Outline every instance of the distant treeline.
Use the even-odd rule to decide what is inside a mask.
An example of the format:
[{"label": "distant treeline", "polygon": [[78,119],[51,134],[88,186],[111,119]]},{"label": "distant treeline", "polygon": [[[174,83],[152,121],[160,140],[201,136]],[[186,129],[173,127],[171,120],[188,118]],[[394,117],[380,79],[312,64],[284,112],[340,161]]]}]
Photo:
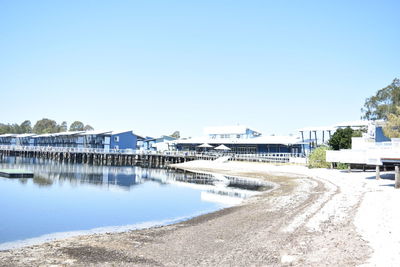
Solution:
[{"label": "distant treeline", "polygon": [[93,130],[93,127],[89,125],[85,125],[85,124],[79,121],[74,121],[70,126],[68,130],[68,125],[66,121],[63,121],[60,125],[54,120],[43,118],[35,123],[35,124],[32,128],[32,124],[30,120],[26,120],[20,124],[15,123],[9,124],[0,123],[0,134],[12,133],[16,134],[31,133],[40,134],[51,133],[55,133],[69,131],[84,131]]}]

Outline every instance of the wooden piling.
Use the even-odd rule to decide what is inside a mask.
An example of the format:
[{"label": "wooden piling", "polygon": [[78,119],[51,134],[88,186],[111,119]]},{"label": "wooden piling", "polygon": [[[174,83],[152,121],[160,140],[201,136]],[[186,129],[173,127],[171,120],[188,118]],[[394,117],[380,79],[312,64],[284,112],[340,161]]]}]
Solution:
[{"label": "wooden piling", "polygon": [[397,164],[395,167],[395,188],[400,188],[400,178],[399,167]]},{"label": "wooden piling", "polygon": [[378,165],[376,165],[376,179],[379,180],[380,178],[380,166]]}]

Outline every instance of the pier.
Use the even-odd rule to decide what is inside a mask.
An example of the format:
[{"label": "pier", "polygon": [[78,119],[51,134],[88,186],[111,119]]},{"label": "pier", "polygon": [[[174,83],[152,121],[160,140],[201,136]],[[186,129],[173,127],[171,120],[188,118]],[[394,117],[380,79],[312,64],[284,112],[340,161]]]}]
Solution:
[{"label": "pier", "polygon": [[159,167],[165,167],[170,164],[174,164],[197,160],[215,160],[223,156],[228,160],[233,161],[247,161],[256,162],[279,163],[288,163],[301,164],[305,163],[304,155],[288,153],[243,154],[225,153],[200,153],[192,151],[168,151],[164,152],[150,151],[143,151],[128,149],[122,149],[118,150],[114,149],[88,148],[53,147],[23,146],[3,146],[0,146],[0,158],[6,156],[14,156],[49,159],[60,162],[115,166],[130,166]]},{"label": "pier", "polygon": [[136,165],[152,167],[163,167],[172,164],[201,159],[206,160],[215,160],[218,156],[186,152],[176,152],[174,151],[162,153],[152,152],[146,152],[127,149],[123,150],[104,149],[53,147],[14,146],[0,146],[0,157],[9,156],[15,156],[47,159],[67,163],[76,163],[97,165],[120,166],[132,166]]}]

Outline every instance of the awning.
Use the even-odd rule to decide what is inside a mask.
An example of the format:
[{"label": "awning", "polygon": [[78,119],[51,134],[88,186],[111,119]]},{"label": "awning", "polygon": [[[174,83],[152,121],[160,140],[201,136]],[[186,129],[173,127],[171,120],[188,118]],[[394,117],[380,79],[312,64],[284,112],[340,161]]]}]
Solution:
[{"label": "awning", "polygon": [[218,146],[213,149],[217,150],[232,150],[230,148],[222,144],[223,145]]},{"label": "awning", "polygon": [[213,148],[213,146],[207,143],[204,143],[198,146],[196,147],[203,148]]}]

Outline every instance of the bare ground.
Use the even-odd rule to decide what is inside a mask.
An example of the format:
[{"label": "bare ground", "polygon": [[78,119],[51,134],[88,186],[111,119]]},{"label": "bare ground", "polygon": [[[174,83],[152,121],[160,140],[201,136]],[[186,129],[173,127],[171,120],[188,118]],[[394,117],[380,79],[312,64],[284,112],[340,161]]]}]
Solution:
[{"label": "bare ground", "polygon": [[222,171],[226,173],[263,179],[279,184],[279,188],[253,198],[241,205],[194,218],[184,222],[167,226],[134,231],[74,237],[24,248],[0,252],[0,266],[66,266],[70,265],[81,266],[174,266],[181,265],[192,266],[196,265],[219,266],[355,266],[364,263],[372,251],[356,231],[353,221],[354,214],[361,200],[353,206],[342,221],[325,220],[319,231],[311,231],[306,225],[312,217],[317,212],[341,190],[337,187],[320,180],[300,177],[290,178],[279,176],[273,176],[257,172],[236,172]]}]

